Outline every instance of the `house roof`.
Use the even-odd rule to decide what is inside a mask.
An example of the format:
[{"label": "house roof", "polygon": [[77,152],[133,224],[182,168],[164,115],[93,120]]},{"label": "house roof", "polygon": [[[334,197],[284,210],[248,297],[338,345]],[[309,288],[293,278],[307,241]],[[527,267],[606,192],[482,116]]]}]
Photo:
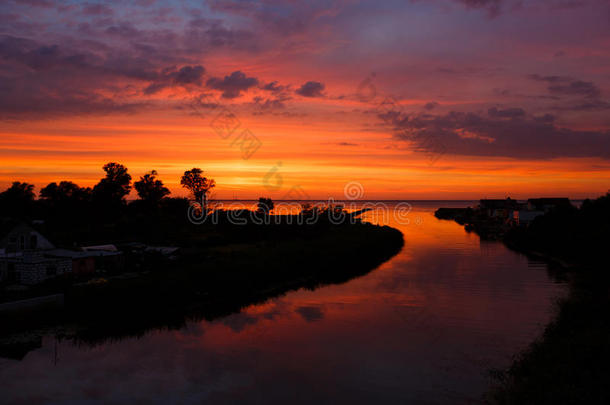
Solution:
[{"label": "house roof", "polygon": [[27,226],[22,222],[10,219],[6,219],[8,220],[0,220],[0,241],[7,237],[9,233],[10,233],[17,228],[17,227],[22,225]]},{"label": "house roof", "polygon": [[39,231],[33,227],[23,222],[11,220],[7,221],[0,221],[0,245],[6,245],[8,241],[7,240],[10,234],[29,233],[36,232],[48,245],[49,246],[54,246],[52,242],[50,241]]},{"label": "house roof", "polygon": [[47,251],[43,252],[47,256],[63,258],[70,258],[74,259],[92,257],[99,256],[98,252],[75,251],[66,249],[55,249]]},{"label": "house roof", "polygon": [[118,250],[116,246],[112,244],[109,244],[105,245],[88,246],[80,248],[84,251],[97,251],[114,252],[118,252]]},{"label": "house roof", "polygon": [[518,201],[509,198],[505,199],[480,199],[480,207],[488,209],[496,209],[513,208],[518,205]]},{"label": "house roof", "polygon": [[150,246],[145,249],[146,252],[156,252],[160,253],[164,255],[171,255],[179,251],[181,249],[178,247],[156,247]]}]

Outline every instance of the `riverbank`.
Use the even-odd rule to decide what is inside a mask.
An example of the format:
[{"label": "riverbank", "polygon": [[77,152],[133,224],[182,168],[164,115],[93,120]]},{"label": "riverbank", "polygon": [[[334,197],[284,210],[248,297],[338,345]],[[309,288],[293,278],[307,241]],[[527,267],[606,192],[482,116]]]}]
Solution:
[{"label": "riverbank", "polygon": [[[610,402],[610,397],[607,383],[610,379],[610,303],[609,276],[605,254],[610,238],[610,194],[593,201],[586,200],[580,208],[571,208],[552,211],[536,219],[527,227],[507,227],[491,221],[484,225],[498,232],[493,232],[510,248],[521,253],[548,261],[552,276],[568,282],[570,289],[568,296],[557,303],[555,316],[542,335],[526,350],[516,356],[513,363],[507,370],[492,370],[493,385],[485,398],[489,404],[605,404]],[[481,226],[470,226],[468,219],[464,220],[467,210],[456,212],[440,212],[442,216],[448,217],[477,231]]]},{"label": "riverbank", "polygon": [[494,384],[487,396],[488,403],[495,404],[606,404],[610,402],[607,383],[610,379],[609,364],[610,323],[608,317],[608,311],[610,307],[607,284],[600,284],[593,279],[579,277],[571,281],[569,295],[557,304],[557,314],[551,323],[546,326],[544,333],[523,352],[517,355],[511,366],[506,370],[496,370],[492,372]]},{"label": "riverbank", "polygon": [[205,319],[209,320],[238,311],[243,307],[301,288],[313,289],[321,285],[339,283],[367,273],[400,251],[404,243],[402,234],[396,229],[359,222],[348,224],[316,226],[296,225],[267,225],[224,228],[215,232],[225,237],[218,243],[207,243],[197,246],[193,242],[181,259],[168,268],[142,272],[133,277],[118,277],[96,280],[69,288],[65,295],[66,305],[63,311],[41,314],[33,319],[20,316],[3,317],[3,335],[52,330],[80,341],[95,343],[114,338],[140,335],[150,329],[179,327],[190,320]]}]

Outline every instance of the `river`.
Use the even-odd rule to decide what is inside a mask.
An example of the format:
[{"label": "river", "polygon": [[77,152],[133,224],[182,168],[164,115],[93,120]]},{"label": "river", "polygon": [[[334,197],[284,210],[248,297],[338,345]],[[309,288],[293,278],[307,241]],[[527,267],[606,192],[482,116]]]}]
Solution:
[{"label": "river", "polygon": [[404,232],[405,246],[400,253],[368,274],[340,285],[296,291],[214,321],[191,322],[179,330],[154,330],[141,336],[108,342],[93,347],[45,336],[40,347],[31,351],[21,360],[0,358],[0,402],[9,404],[138,403],[222,404],[227,403],[295,404],[376,403],[453,404],[477,403],[489,386],[489,369],[509,366],[512,357],[538,337],[553,314],[553,301],[564,293],[564,286],[550,279],[545,264],[532,261],[497,242],[485,242],[453,222],[437,220],[432,213],[440,206],[467,206],[468,202],[414,202],[407,221],[398,221],[391,216],[383,220]]}]

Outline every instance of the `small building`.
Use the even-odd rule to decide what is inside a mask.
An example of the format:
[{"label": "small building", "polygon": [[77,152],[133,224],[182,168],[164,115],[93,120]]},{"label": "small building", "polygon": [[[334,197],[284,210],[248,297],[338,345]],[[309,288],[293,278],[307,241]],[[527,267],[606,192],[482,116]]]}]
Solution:
[{"label": "small building", "polygon": [[479,205],[479,211],[483,213],[488,217],[493,218],[507,219],[512,217],[512,212],[517,209],[518,209],[519,205],[517,201],[512,199],[510,197],[506,199],[481,199]]},{"label": "small building", "polygon": [[0,236],[0,281],[11,282],[27,285],[33,285],[54,277],[72,272],[72,264],[70,260],[63,258],[48,258],[43,253],[56,247],[39,232],[27,224],[19,223],[6,228],[4,233]]},{"label": "small building", "polygon": [[72,260],[63,258],[49,258],[45,257],[42,251],[25,251],[20,254],[7,255],[0,259],[1,272],[4,276],[3,281],[13,282],[25,285],[31,285],[38,284],[46,280],[72,272]]},{"label": "small building", "polygon": [[532,211],[525,209],[521,209],[519,210],[513,211],[513,221],[515,225],[526,226],[530,224],[534,219],[545,214],[545,211],[532,210]]},{"label": "small building", "polygon": [[95,259],[95,271],[121,272],[125,266],[125,262],[123,253],[117,249],[115,245],[110,244],[106,245],[88,246],[80,248],[84,252],[85,252]]},{"label": "small building", "polygon": [[95,273],[96,269],[95,263],[97,254],[88,252],[76,251],[64,249],[53,249],[55,250],[46,251],[45,256],[53,258],[59,258],[70,259],[72,263],[72,273],[77,276],[88,275]]}]

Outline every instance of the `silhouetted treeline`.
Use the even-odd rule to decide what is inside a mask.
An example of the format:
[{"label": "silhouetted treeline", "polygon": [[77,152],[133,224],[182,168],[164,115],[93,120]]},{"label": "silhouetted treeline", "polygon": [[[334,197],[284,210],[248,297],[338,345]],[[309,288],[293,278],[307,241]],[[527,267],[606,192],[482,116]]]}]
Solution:
[{"label": "silhouetted treeline", "polygon": [[[158,177],[158,173],[154,169],[133,182],[126,166],[111,161],[102,167],[106,175],[93,187],[82,187],[70,181],[53,182],[41,188],[37,199],[32,184],[16,181],[6,190],[0,193],[0,220],[23,221],[28,222],[37,221],[45,223],[39,228],[55,241],[64,245],[137,234],[146,235],[155,230],[158,234],[171,225],[177,227],[189,225],[186,214],[190,203],[187,198],[170,198],[170,191]],[[200,168],[194,168],[185,172],[181,179],[182,186],[190,191],[193,198],[202,198],[215,184],[214,180],[206,178]],[[136,191],[139,198],[128,203],[127,198],[133,187]]]},{"label": "silhouetted treeline", "polygon": [[[81,187],[70,181],[53,182],[42,188],[36,200],[33,185],[17,182],[0,194],[0,220],[9,218],[14,221],[37,222],[37,228],[46,236],[58,245],[65,247],[87,244],[116,243],[137,241],[155,244],[194,247],[203,243],[231,243],[261,239],[280,239],[294,235],[316,235],[324,228],[332,225],[357,222],[354,215],[347,214],[340,205],[332,205],[323,207],[306,204],[285,215],[268,215],[276,208],[271,198],[260,198],[256,210],[238,209],[212,211],[207,204],[207,195],[216,184],[214,180],[205,176],[203,170],[196,168],[185,171],[180,180],[181,185],[191,193],[191,199],[169,197],[170,191],[158,177],[158,173],[154,169],[133,182],[126,166],[112,162],[103,166],[105,176],[92,188]],[[139,199],[127,202],[127,197],[133,187],[137,192]]]},{"label": "silhouetted treeline", "polygon": [[610,193],[593,200],[585,199],[580,208],[568,207],[557,209],[537,218],[527,228],[515,228],[506,235],[505,240],[509,245],[522,249],[542,253],[573,264],[607,271],[606,267],[601,265],[607,263],[607,250],[610,240]]}]

